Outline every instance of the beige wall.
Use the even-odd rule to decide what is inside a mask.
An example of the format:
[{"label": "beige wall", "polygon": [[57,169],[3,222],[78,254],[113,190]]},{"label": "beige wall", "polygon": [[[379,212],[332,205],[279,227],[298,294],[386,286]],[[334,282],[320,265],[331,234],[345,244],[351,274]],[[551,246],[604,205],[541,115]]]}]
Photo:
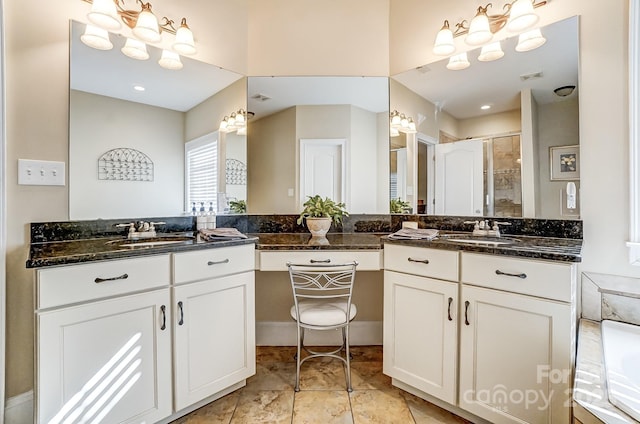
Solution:
[{"label": "beige wall", "polygon": [[[181,16],[183,10],[191,10],[189,21],[201,49],[196,58],[245,74],[257,75],[385,75],[398,73],[435,60],[429,48],[442,21],[472,14],[472,5],[467,2],[447,2],[439,0],[355,0],[347,2],[336,0],[318,2],[314,0],[184,0],[180,2],[155,0],[154,11],[178,10],[170,16]],[[5,2],[7,169],[7,361],[6,370],[7,396],[11,397],[31,389],[33,378],[33,271],[23,268],[28,252],[28,223],[68,219],[67,187],[17,186],[17,158],[66,161],[68,146],[68,18],[84,19],[88,5],[82,1],[58,2],[25,0]],[[629,222],[627,56],[628,3],[623,0],[606,2],[567,0],[549,2],[540,12],[542,25],[580,14],[580,137],[582,164],[581,190],[585,240],[581,270],[640,277],[640,268],[628,265],[626,244]]]},{"label": "beige wall", "polygon": [[471,138],[478,138],[486,136],[498,135],[514,133],[519,133],[521,130],[521,123],[520,110],[514,110],[505,112],[486,115],[481,117],[458,120],[458,131],[457,136],[462,139]]}]

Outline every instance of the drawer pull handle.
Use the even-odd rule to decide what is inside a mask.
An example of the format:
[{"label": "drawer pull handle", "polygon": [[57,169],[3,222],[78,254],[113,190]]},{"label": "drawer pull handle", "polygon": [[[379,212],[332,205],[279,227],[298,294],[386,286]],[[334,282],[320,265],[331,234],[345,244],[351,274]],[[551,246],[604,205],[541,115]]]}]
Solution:
[{"label": "drawer pull handle", "polygon": [[99,277],[95,278],[94,282],[96,283],[100,283],[104,282],[111,281],[126,279],[128,278],[128,273],[127,275],[126,273],[122,275],[117,277],[105,278],[101,278]]},{"label": "drawer pull handle", "polygon": [[448,320],[450,321],[454,320],[453,319],[451,315],[451,306],[454,298],[450,297],[448,299]]},{"label": "drawer pull handle", "polygon": [[470,303],[469,301],[465,301],[465,325],[470,325],[470,323],[468,319],[468,309],[470,305]]},{"label": "drawer pull handle", "polygon": [[331,261],[330,259],[320,260],[316,260],[312,259],[311,258],[310,263],[330,263]]},{"label": "drawer pull handle", "polygon": [[229,259],[223,259],[225,260],[217,261],[208,261],[207,265],[210,266],[220,264],[230,263]]},{"label": "drawer pull handle", "polygon": [[160,329],[160,330],[164,331],[166,328],[166,309],[165,305],[161,305],[162,319],[162,323]]},{"label": "drawer pull handle", "polygon": [[409,262],[414,262],[418,263],[429,264],[429,260],[427,259],[414,259],[410,257],[408,259]]},{"label": "drawer pull handle", "polygon": [[501,270],[497,270],[494,272],[498,275],[502,275],[507,276],[520,278],[522,279],[526,279],[527,277],[528,276],[524,273],[516,274],[512,273],[508,273],[500,271]]},{"label": "drawer pull handle", "polygon": [[179,310],[180,314],[180,318],[178,322],[178,325],[181,326],[184,324],[183,307],[183,302],[181,301],[179,301],[177,305],[178,305]]}]

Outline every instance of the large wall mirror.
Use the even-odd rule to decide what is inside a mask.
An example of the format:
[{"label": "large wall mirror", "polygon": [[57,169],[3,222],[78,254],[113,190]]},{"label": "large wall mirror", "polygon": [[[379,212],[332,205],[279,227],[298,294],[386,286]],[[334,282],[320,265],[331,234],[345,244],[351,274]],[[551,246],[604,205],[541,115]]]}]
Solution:
[{"label": "large wall mirror", "polygon": [[160,49],[148,45],[149,60],[135,60],[120,53],[126,37],[110,34],[113,49],[108,51],[96,50],[85,45],[80,39],[86,27],[83,23],[71,22],[70,46],[69,145],[69,219],[126,218],[141,216],[177,216],[190,209],[185,203],[185,143],[207,136],[218,140],[218,193],[230,193],[240,201],[246,196],[246,177],[228,181],[226,177],[227,163],[233,161],[233,171],[246,166],[246,136],[236,133],[219,133],[218,129],[223,117],[241,109],[246,110],[246,78],[239,74],[182,56],[183,68],[176,71],[159,67]]},{"label": "large wall mirror", "polygon": [[389,81],[387,77],[248,77],[248,112],[254,116],[248,121],[248,186],[247,211],[254,214],[298,214],[307,196],[318,194],[345,203],[349,213],[389,213],[389,207],[389,110]]},{"label": "large wall mirror", "polygon": [[398,133],[390,144],[392,153],[391,195],[408,202],[417,213],[448,215],[574,219],[579,218],[580,183],[579,178],[578,39],[578,18],[574,17],[540,28],[546,42],[541,47],[525,52],[515,52],[518,36],[502,40],[503,58],[487,62],[477,60],[480,50],[468,52],[470,66],[462,70],[447,70],[448,59],[433,63],[393,76],[390,83],[390,109],[414,118],[416,133]]}]

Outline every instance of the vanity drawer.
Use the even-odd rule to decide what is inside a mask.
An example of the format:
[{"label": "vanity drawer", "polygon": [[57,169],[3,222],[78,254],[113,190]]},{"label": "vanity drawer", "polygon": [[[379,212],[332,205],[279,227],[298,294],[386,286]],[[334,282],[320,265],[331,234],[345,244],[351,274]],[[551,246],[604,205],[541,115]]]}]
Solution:
[{"label": "vanity drawer", "polygon": [[319,263],[331,263],[335,264],[351,262],[355,260],[358,264],[357,271],[376,270],[381,270],[381,250],[375,250],[332,251],[324,250],[299,250],[297,251],[260,251],[259,256],[259,270],[264,271],[287,271],[287,262],[299,264],[312,264],[315,260]]},{"label": "vanity drawer", "polygon": [[535,260],[511,258],[462,252],[461,280],[463,283],[534,296],[567,302],[571,302],[575,293],[576,265],[572,264]]},{"label": "vanity drawer", "polygon": [[169,254],[139,258],[110,261],[104,261],[37,270],[37,281],[36,308],[41,309],[53,307],[142,291],[170,284],[170,265]]},{"label": "vanity drawer", "polygon": [[384,269],[421,276],[454,281],[458,281],[458,263],[459,253],[456,251],[451,251],[418,247],[390,244],[388,243],[384,245]]},{"label": "vanity drawer", "polygon": [[177,253],[173,255],[174,267],[174,282],[177,284],[206,279],[248,271],[253,271],[255,267],[254,243],[245,245],[200,250],[191,252]]}]

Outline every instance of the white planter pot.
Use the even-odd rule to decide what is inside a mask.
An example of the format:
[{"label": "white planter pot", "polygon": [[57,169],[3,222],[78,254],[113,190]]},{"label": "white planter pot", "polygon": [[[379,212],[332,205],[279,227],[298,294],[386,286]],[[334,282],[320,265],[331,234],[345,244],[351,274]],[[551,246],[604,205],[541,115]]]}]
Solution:
[{"label": "white planter pot", "polygon": [[332,222],[331,218],[323,218],[325,217],[318,218],[314,218],[306,217],[306,224],[313,237],[324,237],[330,228]]}]

